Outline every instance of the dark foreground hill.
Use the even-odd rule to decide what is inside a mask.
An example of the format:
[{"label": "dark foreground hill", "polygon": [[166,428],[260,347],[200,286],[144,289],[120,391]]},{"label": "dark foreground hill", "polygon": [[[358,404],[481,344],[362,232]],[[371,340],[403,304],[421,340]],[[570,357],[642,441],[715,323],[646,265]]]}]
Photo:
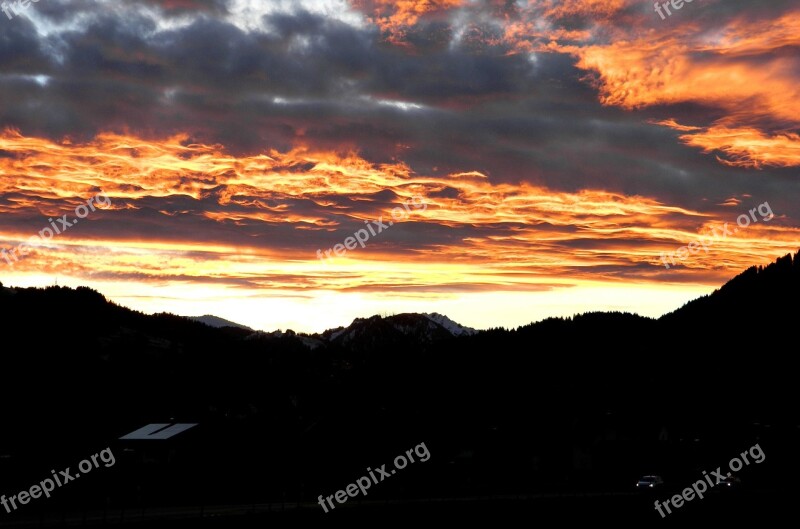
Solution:
[{"label": "dark foreground hill", "polygon": [[[373,490],[370,499],[399,499],[574,491],[629,491],[639,474],[658,473],[679,489],[759,442],[767,455],[766,463],[742,471],[743,481],[754,490],[795,487],[800,429],[794,356],[800,287],[800,253],[766,267],[747,270],[719,290],[657,320],[616,313],[550,319],[514,330],[462,332],[438,315],[403,315],[356,320],[350,327],[312,336],[213,327],[172,315],[147,316],[107,302],[103,296],[87,288],[1,289],[0,316],[3,326],[0,372],[3,430],[0,439],[0,493],[12,494],[110,445],[118,453],[118,464],[13,515],[96,507],[135,508],[176,505],[261,503],[271,501],[315,501],[320,494],[329,495],[423,441],[430,450],[430,461],[412,466]],[[196,427],[168,442],[123,442],[118,438],[149,423],[198,423]]]}]

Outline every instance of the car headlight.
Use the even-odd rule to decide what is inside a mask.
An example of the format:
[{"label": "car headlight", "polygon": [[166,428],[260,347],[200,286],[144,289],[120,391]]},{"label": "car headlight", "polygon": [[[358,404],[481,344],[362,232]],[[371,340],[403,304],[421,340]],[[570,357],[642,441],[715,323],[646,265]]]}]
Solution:
[{"label": "car headlight", "polygon": [[653,486],[654,488],[654,483],[653,485],[652,483],[648,486],[652,488]]}]

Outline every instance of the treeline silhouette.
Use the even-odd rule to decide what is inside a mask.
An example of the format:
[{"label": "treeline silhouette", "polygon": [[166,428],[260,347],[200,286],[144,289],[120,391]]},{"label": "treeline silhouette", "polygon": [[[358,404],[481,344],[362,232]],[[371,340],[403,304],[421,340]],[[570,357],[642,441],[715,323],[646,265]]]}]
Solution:
[{"label": "treeline silhouette", "polygon": [[[760,441],[768,462],[748,470],[743,481],[753,487],[794,487],[800,426],[793,357],[800,283],[800,253],[742,273],[717,291],[657,320],[624,313],[593,313],[567,318],[553,318],[512,330],[494,329],[466,337],[451,338],[419,315],[378,316],[355,322],[348,341],[329,341],[312,350],[298,334],[273,335],[232,328],[216,329],[172,314],[147,315],[116,305],[89,288],[0,288],[0,312],[3,324],[0,381],[4,428],[0,441],[0,487],[14,493],[108,445],[118,450],[120,465],[87,479],[35,508],[65,508],[77,500],[116,505],[264,502],[273,499],[315,500],[319,494],[330,494],[420,442],[427,442],[432,459],[373,489],[371,498],[427,497],[565,490],[629,490],[639,474],[658,473],[677,486],[684,486],[702,470],[713,469]],[[192,422],[200,425],[174,440],[157,444],[118,442],[120,436],[152,422]]]}]

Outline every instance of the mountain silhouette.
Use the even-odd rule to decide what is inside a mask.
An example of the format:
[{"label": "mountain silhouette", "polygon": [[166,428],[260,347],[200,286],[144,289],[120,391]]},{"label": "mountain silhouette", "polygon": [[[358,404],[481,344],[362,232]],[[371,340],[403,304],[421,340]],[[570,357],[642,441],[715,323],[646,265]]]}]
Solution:
[{"label": "mountain silhouette", "polygon": [[[405,314],[357,319],[351,325],[315,335],[287,332],[263,333],[230,326],[218,328],[170,314],[147,315],[115,305],[90,288],[0,288],[0,315],[4,332],[0,386],[6,435],[0,436],[0,473],[20,488],[29,484],[32,469],[48,474],[55,464],[68,463],[110,443],[129,458],[108,480],[82,483],[110,505],[124,505],[145,494],[154,503],[192,502],[202,495],[222,504],[277,498],[314,501],[320,492],[338,490],[354,473],[425,441],[433,454],[431,461],[375,493],[375,497],[501,494],[523,491],[616,490],[644,473],[661,473],[667,481],[688,483],[700,470],[717,468],[719,454],[737,454],[757,442],[782,465],[764,465],[749,475],[750,482],[789,485],[800,464],[795,454],[800,435],[791,344],[795,341],[796,300],[800,298],[800,253],[743,272],[713,293],[657,319],[622,313],[590,313],[568,318],[552,318],[515,329],[470,330],[438,314]],[[139,445],[122,445],[119,438],[149,423],[199,423],[187,440],[151,454]],[[69,505],[69,490],[47,505]]]},{"label": "mountain silhouette", "polygon": [[800,253],[793,255],[789,254],[766,266],[754,266],[743,272],[709,295],[693,300],[674,312],[661,317],[663,321],[682,324],[705,319],[724,320],[728,322],[787,322],[795,319],[790,308],[796,303],[800,289]]},{"label": "mountain silhouette", "polygon": [[203,315],[205,316],[188,317],[188,319],[206,324],[211,327],[220,328],[230,327],[243,329],[253,331],[250,327],[240,324],[212,315]]}]

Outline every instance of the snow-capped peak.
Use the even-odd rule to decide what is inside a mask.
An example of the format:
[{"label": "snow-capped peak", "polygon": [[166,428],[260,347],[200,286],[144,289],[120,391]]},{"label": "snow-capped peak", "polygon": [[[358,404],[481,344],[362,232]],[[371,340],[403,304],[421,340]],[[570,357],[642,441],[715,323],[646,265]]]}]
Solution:
[{"label": "snow-capped peak", "polygon": [[422,315],[443,327],[454,336],[467,336],[475,334],[479,331],[463,326],[452,320],[446,316],[436,313],[425,313]]}]

